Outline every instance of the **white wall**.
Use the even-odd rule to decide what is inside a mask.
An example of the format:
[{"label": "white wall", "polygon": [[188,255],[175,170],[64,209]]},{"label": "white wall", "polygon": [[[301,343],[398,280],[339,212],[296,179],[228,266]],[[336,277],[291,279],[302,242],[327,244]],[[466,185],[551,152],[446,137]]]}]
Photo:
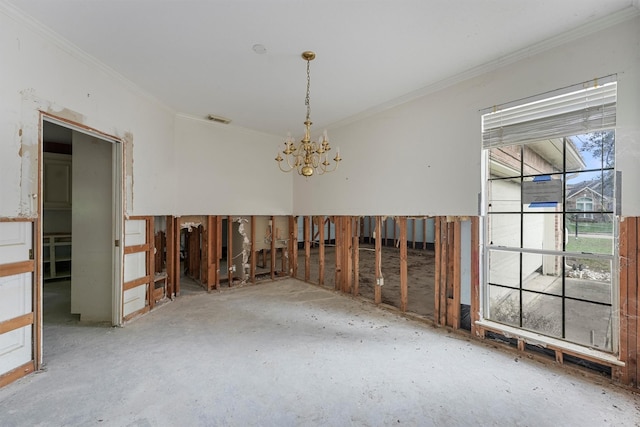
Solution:
[{"label": "white wall", "polygon": [[[0,172],[0,216],[36,216],[37,202],[33,195],[37,194],[37,169],[39,110],[95,129],[133,144],[133,158],[129,157],[127,172],[127,209],[130,213],[167,212],[169,204],[168,199],[155,193],[171,188],[173,171],[173,121],[174,113],[142,93],[114,74],[92,63],[80,53],[63,46],[62,42],[54,43],[28,22],[0,7],[0,56],[3,64],[0,85],[0,154],[3,163]],[[135,171],[132,175],[131,160]]]},{"label": "white wall", "polygon": [[177,190],[172,197],[175,199],[174,212],[179,215],[197,214],[224,215],[289,215],[292,210],[292,175],[280,172],[275,161],[276,152],[283,138],[275,136],[179,115],[175,123],[175,163]]},{"label": "white wall", "polygon": [[306,215],[476,215],[478,211],[477,195],[481,190],[481,110],[490,106],[517,100],[614,73],[618,73],[617,168],[623,171],[623,215],[640,215],[640,195],[634,183],[640,182],[640,79],[640,18],[636,17],[596,33],[554,48],[371,116],[330,130],[332,145],[340,147],[343,160],[338,171],[320,178],[295,178],[294,183],[294,213]]},{"label": "white wall", "polygon": [[120,139],[125,142],[125,211],[132,215],[202,214],[289,214],[292,210],[292,177],[278,171],[275,157],[280,138],[232,127],[221,127],[211,123],[182,117],[145,94],[117,75],[2,5],[0,9],[0,56],[3,65],[0,81],[0,206],[0,217],[35,216],[37,212],[37,173],[39,110]]},{"label": "white wall", "polygon": [[0,91],[0,216],[35,216],[36,210],[39,109],[126,140],[126,212],[136,215],[193,214],[318,215],[477,215],[477,196],[480,191],[480,109],[618,72],[617,167],[623,171],[623,215],[640,215],[640,195],[633,184],[640,181],[640,132],[639,128],[640,104],[640,18],[636,18],[485,74],[454,85],[361,120],[329,130],[333,146],[340,146],[344,160],[336,173],[307,179],[278,172],[273,160],[280,138],[179,116],[113,74],[86,60],[80,52],[69,51],[4,8],[0,8],[0,57],[3,61]]}]

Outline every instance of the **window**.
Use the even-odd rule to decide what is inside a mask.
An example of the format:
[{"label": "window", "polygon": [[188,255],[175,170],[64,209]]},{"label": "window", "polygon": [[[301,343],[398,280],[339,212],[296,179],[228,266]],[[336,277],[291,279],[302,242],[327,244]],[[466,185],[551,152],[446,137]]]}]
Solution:
[{"label": "window", "polygon": [[[576,204],[576,211],[588,212],[593,211],[593,199],[589,197],[582,197],[577,199]],[[593,214],[589,213],[583,213],[579,215],[579,218],[589,220],[593,219]]]},{"label": "window", "polygon": [[[493,321],[609,352],[616,351],[615,339],[614,282],[614,265],[616,226],[614,207],[615,173],[614,169],[615,131],[609,127],[615,125],[615,81],[602,87],[591,88],[483,115],[483,135],[486,158],[484,196],[486,216],[484,294],[484,317]],[[562,105],[561,120],[542,105]],[[578,105],[579,114],[568,110],[566,99]],[[585,132],[576,133],[574,123],[577,116]],[[589,121],[598,110],[603,117]],[[568,120],[570,125],[563,127],[563,120]],[[595,97],[602,98],[594,104]]]}]

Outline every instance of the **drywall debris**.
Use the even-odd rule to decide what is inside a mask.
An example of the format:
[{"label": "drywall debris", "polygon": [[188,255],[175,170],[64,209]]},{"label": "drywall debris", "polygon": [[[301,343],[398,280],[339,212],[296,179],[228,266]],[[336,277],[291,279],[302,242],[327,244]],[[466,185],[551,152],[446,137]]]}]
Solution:
[{"label": "drywall debris", "polygon": [[248,236],[247,232],[244,225],[250,221],[246,218],[242,217],[238,217],[234,220],[239,223],[238,229],[238,233],[243,237],[242,250],[242,273],[242,284],[246,283],[246,282],[249,277],[249,271],[250,267],[249,262],[249,257],[251,250],[251,242]]},{"label": "drywall debris", "polygon": [[181,229],[185,229],[189,232],[191,232],[193,228],[197,228],[203,224],[199,222],[182,222],[180,223],[180,227]]}]

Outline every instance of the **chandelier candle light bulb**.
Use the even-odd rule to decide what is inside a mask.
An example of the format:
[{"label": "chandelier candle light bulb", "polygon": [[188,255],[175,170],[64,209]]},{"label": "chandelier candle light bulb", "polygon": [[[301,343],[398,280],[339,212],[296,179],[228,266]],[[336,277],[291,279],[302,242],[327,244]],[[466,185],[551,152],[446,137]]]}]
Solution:
[{"label": "chandelier candle light bulb", "polygon": [[[295,170],[301,175],[307,177],[312,176],[316,171],[319,175],[336,170],[341,159],[339,155],[339,148],[337,151],[332,164],[328,153],[331,149],[326,130],[322,134],[317,142],[311,140],[310,99],[310,61],[316,57],[315,53],[310,51],[306,51],[302,53],[302,58],[307,61],[307,86],[305,102],[307,109],[306,115],[304,136],[297,146],[289,133],[284,141],[284,150],[277,153],[276,160],[281,171],[288,172]],[[286,159],[286,164],[283,168],[283,163]],[[283,153],[285,157],[281,157]]]}]

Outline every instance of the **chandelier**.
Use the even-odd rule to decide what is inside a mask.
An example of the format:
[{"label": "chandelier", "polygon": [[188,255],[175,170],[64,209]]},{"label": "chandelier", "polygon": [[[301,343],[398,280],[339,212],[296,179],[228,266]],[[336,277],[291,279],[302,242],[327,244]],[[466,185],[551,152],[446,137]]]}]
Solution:
[{"label": "chandelier", "polygon": [[[306,107],[305,133],[303,138],[297,146],[289,133],[284,142],[284,150],[277,155],[276,160],[281,171],[286,172],[296,170],[298,174],[307,177],[311,176],[317,171],[319,175],[336,170],[341,160],[338,149],[335,156],[331,161],[328,153],[331,149],[327,136],[326,129],[317,142],[311,141],[310,130],[312,123],[310,119],[310,63],[316,56],[314,52],[310,51],[306,51],[301,54],[303,59],[307,61],[307,83],[305,103]],[[287,163],[283,166],[283,161]]]}]

